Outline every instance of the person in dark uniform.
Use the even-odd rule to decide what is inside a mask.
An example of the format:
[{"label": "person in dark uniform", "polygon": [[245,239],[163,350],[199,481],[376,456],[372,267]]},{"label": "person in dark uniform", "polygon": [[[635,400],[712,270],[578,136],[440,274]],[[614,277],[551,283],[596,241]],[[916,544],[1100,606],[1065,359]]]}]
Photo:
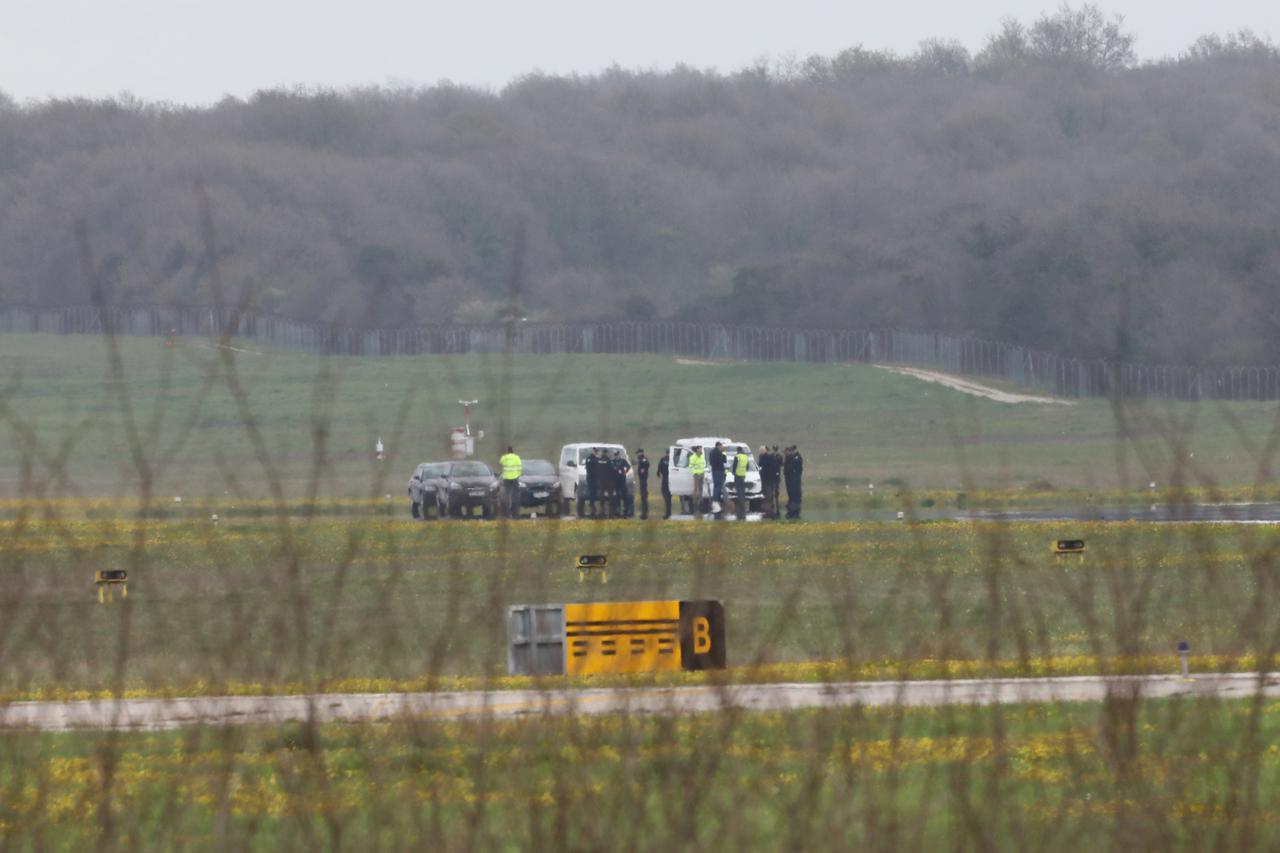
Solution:
[{"label": "person in dark uniform", "polygon": [[712,479],[713,493],[712,497],[716,518],[723,518],[724,485],[726,478],[726,466],[727,458],[721,442],[717,442],[709,455],[708,461]]},{"label": "person in dark uniform", "polygon": [[760,471],[763,495],[763,509],[765,514],[770,517],[777,517],[777,494],[780,477],[779,466],[773,454],[767,447],[762,445],[758,454],[757,463]]},{"label": "person in dark uniform", "polygon": [[648,478],[651,464],[642,448],[637,450],[635,468],[637,475],[637,486],[639,491],[640,505],[640,518],[646,521],[648,517]]},{"label": "person in dark uniform", "polygon": [[593,447],[590,454],[583,462],[586,475],[586,486],[585,493],[580,489],[578,493],[577,512],[579,518],[584,518],[584,501],[589,502],[591,517],[595,516],[598,497],[599,483],[597,450]]},{"label": "person in dark uniform", "polygon": [[787,508],[787,519],[799,519],[801,514],[802,492],[803,458],[797,447],[793,445],[787,449],[787,453],[784,459],[784,475],[788,499]]},{"label": "person in dark uniform", "polygon": [[669,485],[669,452],[664,452],[658,463],[657,470],[657,475],[660,481],[661,487],[661,492],[664,502],[665,510],[663,518],[665,520],[670,518],[672,513],[672,496]]},{"label": "person in dark uniform", "polygon": [[596,448],[593,453],[597,474],[597,482],[598,486],[597,495],[599,502],[596,517],[603,518],[608,517],[612,508],[614,493],[614,471],[605,448]]},{"label": "person in dark uniform", "polygon": [[611,518],[618,517],[618,493],[617,470],[607,449],[602,449],[602,479],[606,484],[605,514]]},{"label": "person in dark uniform", "polygon": [[775,444],[772,448],[772,454],[774,462],[774,519],[780,518],[782,514],[781,489],[783,477],[784,461],[784,455],[781,451],[779,445]]},{"label": "person in dark uniform", "polygon": [[615,517],[630,517],[634,512],[633,498],[627,486],[627,474],[631,468],[629,461],[623,456],[623,451],[615,450],[611,462],[614,490],[612,511]]}]

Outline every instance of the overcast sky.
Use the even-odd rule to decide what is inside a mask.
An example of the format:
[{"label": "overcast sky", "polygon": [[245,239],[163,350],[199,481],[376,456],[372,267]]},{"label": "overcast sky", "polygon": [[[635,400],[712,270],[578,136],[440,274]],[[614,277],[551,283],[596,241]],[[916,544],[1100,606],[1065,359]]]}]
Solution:
[{"label": "overcast sky", "polygon": [[[665,69],[680,63],[731,71],[762,57],[829,55],[854,44],[909,53],[925,37],[954,37],[975,51],[1006,16],[1031,21],[1058,0],[771,0],[453,0],[362,0],[8,0],[0,26],[0,90],[20,100],[74,95],[99,97],[128,91],[144,99],[201,104],[277,86],[429,85],[444,80],[497,89],[528,71],[593,73],[609,66]],[[1280,2],[1272,0],[1111,0],[1099,3],[1106,11],[1124,15],[1143,59],[1177,54],[1201,34],[1246,28],[1280,37]]]}]

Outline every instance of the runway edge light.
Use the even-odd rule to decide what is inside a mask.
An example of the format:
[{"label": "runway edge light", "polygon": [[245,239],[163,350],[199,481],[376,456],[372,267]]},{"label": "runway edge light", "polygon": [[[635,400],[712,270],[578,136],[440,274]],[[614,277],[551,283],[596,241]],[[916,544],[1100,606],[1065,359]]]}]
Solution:
[{"label": "runway edge light", "polygon": [[1083,554],[1086,550],[1086,545],[1084,539],[1059,539],[1054,542],[1052,548],[1053,553],[1061,555],[1070,554]]},{"label": "runway edge light", "polygon": [[601,554],[593,555],[580,555],[577,559],[576,567],[579,574],[579,582],[583,582],[594,572],[599,571],[602,584],[608,582],[607,568],[608,564],[607,555]]},{"label": "runway edge light", "polygon": [[121,598],[128,598],[128,589],[127,585],[128,577],[127,571],[122,569],[113,569],[111,570],[98,570],[94,576],[94,582],[98,592],[99,603],[104,603],[113,600],[112,588],[118,585],[121,590]]}]

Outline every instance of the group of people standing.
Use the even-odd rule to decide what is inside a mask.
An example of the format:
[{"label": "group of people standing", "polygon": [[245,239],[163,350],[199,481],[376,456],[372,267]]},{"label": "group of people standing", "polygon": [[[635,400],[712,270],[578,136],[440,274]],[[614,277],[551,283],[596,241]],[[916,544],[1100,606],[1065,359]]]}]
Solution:
[{"label": "group of people standing", "polygon": [[[586,488],[577,492],[577,515],[581,518],[611,518],[632,517],[635,513],[635,498],[627,486],[627,476],[633,467],[619,449],[611,455],[604,448],[593,448],[584,462]],[[763,514],[774,519],[782,517],[781,488],[785,484],[787,501],[785,511],[787,519],[800,519],[802,498],[803,457],[795,444],[780,451],[775,444],[772,449],[761,446],[757,456],[763,490]],[[693,494],[702,494],[706,473],[710,472],[712,479],[712,499],[716,507],[724,507],[726,475],[731,466],[734,470],[736,491],[734,495],[738,519],[744,518],[746,511],[746,480],[749,459],[746,454],[737,454],[731,459],[719,443],[704,457],[702,447],[694,448],[689,460],[693,481]],[[648,518],[650,461],[642,448],[637,450],[634,468],[641,520]],[[664,520],[672,516],[672,495],[669,482],[670,466],[669,452],[664,452],[657,464],[657,475],[664,504]],[[701,516],[701,501],[694,501],[695,512]]]},{"label": "group of people standing", "polygon": [[[635,512],[634,497],[626,481],[633,467],[620,449],[615,449],[611,456],[606,448],[593,447],[584,461],[586,488],[577,490],[577,514],[579,518],[631,518]],[[780,486],[785,481],[787,496],[786,519],[799,519],[802,497],[803,458],[795,444],[780,452],[776,444],[770,449],[762,445],[757,453],[757,464],[761,477],[764,515],[775,519],[780,517]],[[736,515],[740,519],[745,519],[747,502],[746,483],[750,460],[748,453],[735,453],[731,459],[718,441],[706,457],[702,446],[693,447],[688,462],[693,481],[692,495],[703,495],[706,472],[711,472],[713,507],[717,518],[722,518],[728,469],[732,467],[734,475]],[[502,509],[514,516],[519,514],[522,461],[509,445],[500,460]],[[635,467],[641,519],[648,519],[650,462],[642,448],[637,450]],[[658,463],[657,474],[665,507],[664,520],[672,516],[669,452],[664,452]],[[702,517],[702,500],[693,500],[694,513]]]},{"label": "group of people standing", "polygon": [[800,519],[802,499],[802,481],[804,465],[803,457],[796,445],[790,445],[780,452],[777,444],[770,449],[762,444],[757,453],[757,463],[761,476],[765,514],[773,518],[780,517],[781,485],[785,482],[787,498],[786,519]]},{"label": "group of people standing", "polygon": [[[615,450],[611,457],[604,448],[592,448],[590,454],[583,463],[586,474],[586,491],[579,490],[577,496],[577,517],[588,517],[584,510],[589,510],[589,517],[605,518],[631,517],[634,513],[634,499],[627,485],[627,475],[633,467],[620,450]],[[641,492],[642,508],[642,517],[647,517],[647,483],[649,462],[641,449],[637,455],[637,479],[646,484]]]},{"label": "group of people standing", "polygon": [[[712,479],[712,506],[716,519],[723,518],[727,473],[730,463],[722,442],[717,441],[707,457],[702,445],[692,447],[688,461],[692,481],[693,510],[696,517],[702,518],[702,498],[706,473],[709,466]],[[748,454],[738,453],[733,456],[732,466],[735,479],[735,499],[736,513],[739,520],[745,519],[747,503],[746,481],[750,460]],[[666,518],[670,516],[670,493],[668,481],[664,477],[663,492],[667,510]],[[664,457],[660,466],[660,475],[669,470],[667,456]]]}]

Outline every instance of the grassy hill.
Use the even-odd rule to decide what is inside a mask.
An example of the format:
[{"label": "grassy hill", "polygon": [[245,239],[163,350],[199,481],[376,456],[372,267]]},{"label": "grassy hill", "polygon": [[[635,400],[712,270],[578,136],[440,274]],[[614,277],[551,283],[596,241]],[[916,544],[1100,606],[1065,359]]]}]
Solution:
[{"label": "grassy hill", "polygon": [[[229,352],[203,340],[122,339],[119,382],[104,340],[88,336],[0,335],[0,376],[5,386],[2,416],[9,439],[0,444],[0,481],[9,496],[45,486],[56,494],[116,494],[136,492],[141,459],[151,471],[158,495],[266,495],[273,477],[292,495],[305,495],[316,470],[323,495],[399,494],[414,462],[447,457],[447,428],[461,423],[460,399],[479,399],[474,424],[485,431],[480,454],[493,463],[505,443],[514,443],[525,457],[553,457],[563,442],[607,439],[646,449],[654,459],[677,436],[723,433],[755,444],[798,443],[805,453],[810,490],[865,493],[868,481],[924,489],[1143,488],[1151,479],[1166,487],[1181,469],[1190,484],[1252,484],[1278,411],[1274,404],[1131,402],[1118,409],[1099,399],[1064,405],[996,403],[863,365],[736,364],[691,363],[664,356],[452,356],[341,358],[259,350],[249,343]],[[374,464],[372,447],[380,435],[388,450],[385,464]],[[134,412],[133,440],[125,409]]]}]

